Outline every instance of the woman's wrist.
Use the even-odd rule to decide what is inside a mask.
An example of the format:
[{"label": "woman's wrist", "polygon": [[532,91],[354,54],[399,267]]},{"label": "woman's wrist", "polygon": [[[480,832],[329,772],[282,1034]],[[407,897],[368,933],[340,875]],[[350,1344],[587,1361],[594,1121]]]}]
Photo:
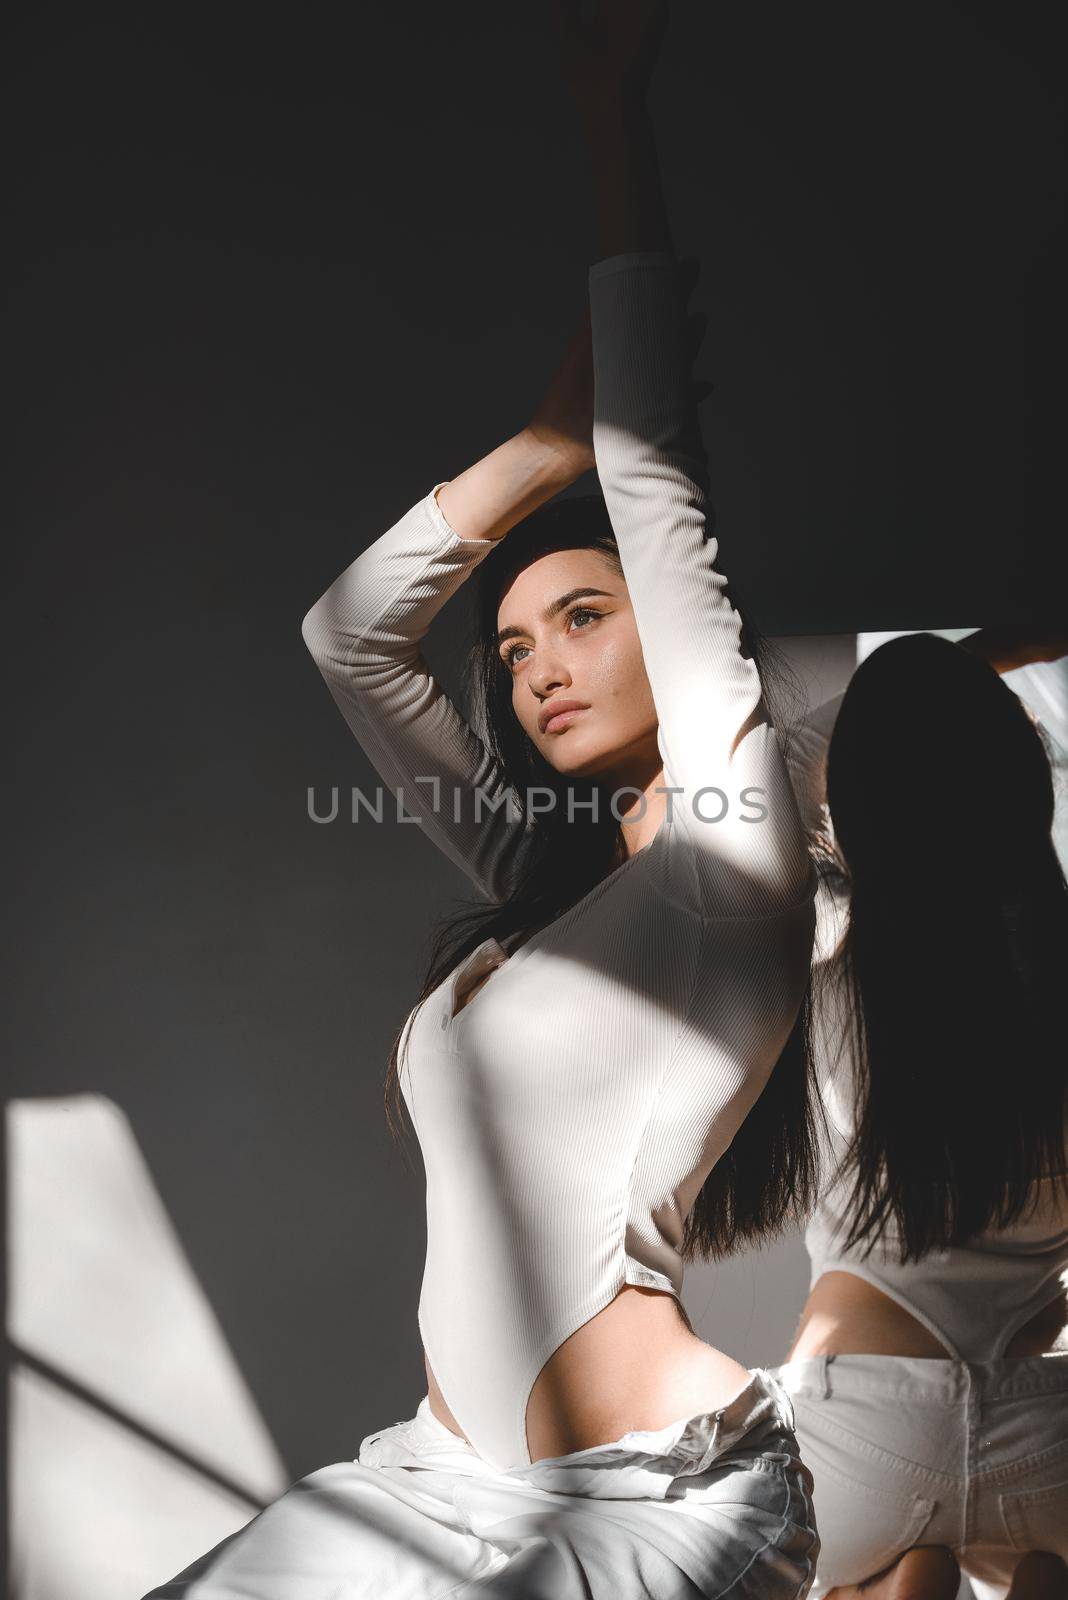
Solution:
[{"label": "woman's wrist", "polygon": [[592,445],[587,449],[565,434],[558,433],[548,425],[532,420],[516,437],[521,440],[547,482],[555,484],[558,490],[566,487],[596,465]]},{"label": "woman's wrist", "polygon": [[652,120],[644,100],[611,99],[583,118],[596,198],[600,258],[637,251],[674,251],[663,193]]},{"label": "woman's wrist", "polygon": [[615,151],[620,145],[639,137],[651,124],[649,108],[645,96],[630,95],[621,87],[587,99],[577,107],[585,138],[593,156],[603,151]]},{"label": "woman's wrist", "polygon": [[461,540],[497,540],[537,508],[579,477],[588,467],[564,444],[537,435],[527,426],[438,490],[437,501],[444,519]]}]

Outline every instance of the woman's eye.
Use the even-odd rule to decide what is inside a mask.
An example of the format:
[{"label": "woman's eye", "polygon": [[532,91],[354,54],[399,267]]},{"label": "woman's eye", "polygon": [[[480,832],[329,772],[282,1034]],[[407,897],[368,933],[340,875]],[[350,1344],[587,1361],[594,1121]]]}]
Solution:
[{"label": "woman's eye", "polygon": [[[576,606],[566,615],[569,622],[580,616],[597,618],[601,613],[584,606]],[[522,645],[514,645],[502,652],[502,659],[507,667],[511,668],[514,664],[518,651],[529,649],[529,647]]]}]

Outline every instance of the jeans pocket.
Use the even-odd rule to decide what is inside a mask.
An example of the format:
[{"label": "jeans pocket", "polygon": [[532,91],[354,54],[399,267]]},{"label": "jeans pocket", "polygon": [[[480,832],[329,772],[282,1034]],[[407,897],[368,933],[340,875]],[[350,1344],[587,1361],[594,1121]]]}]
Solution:
[{"label": "jeans pocket", "polygon": [[913,1491],[900,1472],[887,1460],[844,1452],[832,1432],[826,1438],[799,1420],[798,1433],[802,1461],[812,1474],[814,1515],[821,1545],[817,1574],[821,1587],[858,1583],[883,1570],[917,1542],[934,1513],[938,1501]]},{"label": "jeans pocket", "polygon": [[1068,1557],[1068,1477],[1039,1488],[1016,1492],[1002,1492],[999,1497],[1002,1516],[1012,1548],[1021,1551],[1043,1550]]}]

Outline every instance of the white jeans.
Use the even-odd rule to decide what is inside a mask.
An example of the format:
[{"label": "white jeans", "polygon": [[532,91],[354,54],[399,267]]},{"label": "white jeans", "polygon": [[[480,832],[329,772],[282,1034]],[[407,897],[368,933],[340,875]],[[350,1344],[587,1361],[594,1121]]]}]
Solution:
[{"label": "white jeans", "polygon": [[812,1518],[811,1478],[798,1459],[790,1400],[764,1369],[752,1369],[749,1383],[720,1411],[684,1418],[658,1431],[632,1431],[616,1441],[507,1471],[495,1469],[433,1416],[425,1396],[414,1417],[364,1438],[357,1461],[328,1465],[294,1484],[251,1522],[143,1600],[485,1600],[720,1600],[805,1600],[819,1545]]},{"label": "white jeans", "polygon": [[1028,1550],[1044,1550],[1068,1557],[1068,1351],[1030,1358],[1004,1358],[983,1362],[873,1355],[844,1355],[803,1358],[770,1369],[791,1396],[802,1459],[814,1475],[813,1498],[822,1547],[810,1600],[819,1600],[829,1587],[858,1582],[881,1571],[914,1544],[948,1546],[983,1600],[1004,1596],[1016,1565]]}]

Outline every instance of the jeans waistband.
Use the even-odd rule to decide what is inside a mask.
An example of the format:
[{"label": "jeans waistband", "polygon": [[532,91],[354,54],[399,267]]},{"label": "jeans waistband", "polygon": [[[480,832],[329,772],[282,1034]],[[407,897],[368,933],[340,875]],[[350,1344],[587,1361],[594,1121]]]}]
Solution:
[{"label": "jeans waistband", "polygon": [[824,1398],[832,1394],[875,1395],[952,1403],[979,1391],[985,1399],[1024,1397],[1035,1394],[1068,1392],[1068,1349],[1040,1356],[970,1361],[942,1358],[865,1354],[830,1354],[799,1358],[771,1369],[790,1396]]},{"label": "jeans waistband", "polygon": [[[792,1433],[796,1424],[792,1403],[784,1387],[767,1369],[752,1368],[748,1382],[728,1403],[716,1410],[679,1419],[658,1430],[632,1430],[614,1441],[548,1460],[556,1462],[592,1462],[619,1452],[651,1459],[669,1459],[677,1464],[678,1476],[703,1472],[714,1459],[742,1445],[755,1449],[769,1434]],[[531,1472],[530,1468],[512,1468],[513,1473]]]},{"label": "jeans waistband", "polygon": [[675,1479],[702,1473],[732,1452],[759,1454],[767,1449],[785,1460],[797,1458],[793,1405],[785,1389],[767,1369],[750,1369],[750,1379],[728,1403],[714,1411],[681,1418],[658,1430],[633,1430],[612,1442],[498,1471],[432,1414],[427,1396],[421,1402],[415,1418],[364,1439],[359,1459],[363,1465],[435,1467],[466,1476],[495,1478],[498,1483],[513,1481],[559,1492],[610,1498],[664,1498]]}]

